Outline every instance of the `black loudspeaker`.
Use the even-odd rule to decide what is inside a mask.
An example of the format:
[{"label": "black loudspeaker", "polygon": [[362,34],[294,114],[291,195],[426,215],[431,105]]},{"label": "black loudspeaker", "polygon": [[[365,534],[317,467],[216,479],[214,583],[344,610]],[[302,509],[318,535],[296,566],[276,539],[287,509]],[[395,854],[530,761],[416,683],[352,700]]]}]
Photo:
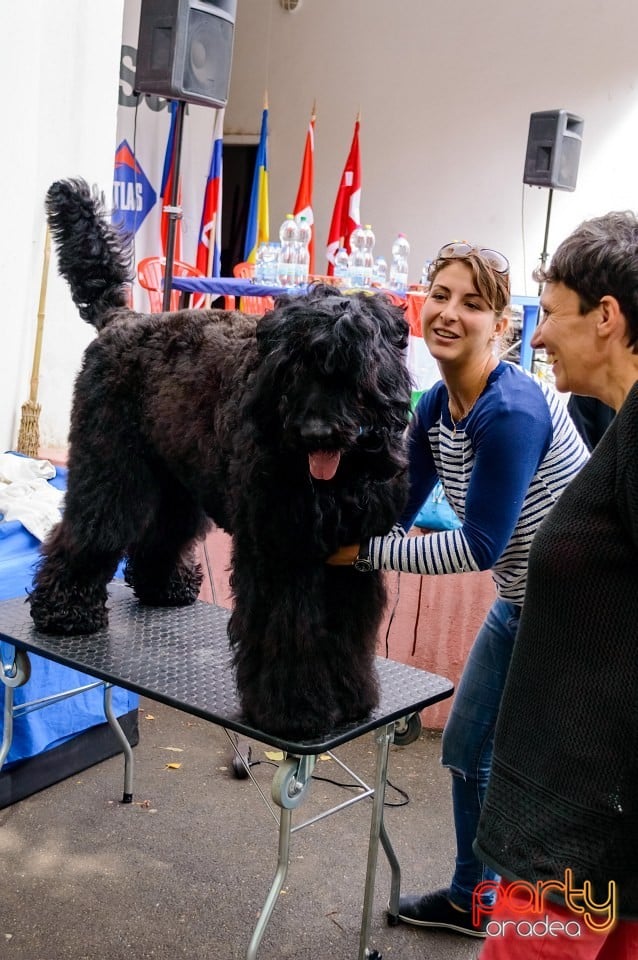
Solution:
[{"label": "black loudspeaker", "polygon": [[142,0],[139,29],[135,87],[138,92],[154,94],[172,100],[221,107],[227,103],[230,79],[237,0]]},{"label": "black loudspeaker", "polygon": [[583,119],[564,110],[531,113],[525,162],[523,182],[527,184],[571,191],[575,191],[581,147],[584,123]]}]

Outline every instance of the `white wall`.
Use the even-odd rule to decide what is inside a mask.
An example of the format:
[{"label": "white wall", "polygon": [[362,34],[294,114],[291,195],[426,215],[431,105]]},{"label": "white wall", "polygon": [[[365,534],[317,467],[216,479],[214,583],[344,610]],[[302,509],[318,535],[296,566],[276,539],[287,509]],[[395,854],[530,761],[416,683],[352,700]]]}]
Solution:
[{"label": "white wall", "polygon": [[[0,449],[13,448],[16,442],[22,403],[28,399],[42,269],[45,229],[43,201],[48,185],[57,178],[81,174],[111,191],[117,110],[117,91],[123,0],[99,3],[94,0],[36,0],[28,5],[4,3],[0,5],[0,27],[3,86],[3,146],[0,155],[0,182],[3,186],[0,244],[0,287],[5,305],[2,317],[2,348],[0,352]],[[40,430],[43,443],[61,447],[66,440],[72,383],[84,348],[92,334],[78,316],[51,260],[38,398],[42,405]]]},{"label": "white wall", "polygon": [[[422,262],[451,238],[468,238],[501,249],[511,259],[514,293],[536,292],[529,276],[542,248],[548,191],[521,184],[530,112],[562,108],[581,115],[586,123],[576,192],[554,192],[549,249],[582,219],[615,208],[638,207],[638,105],[635,39],[638,34],[638,8],[632,0],[537,0],[532,4],[495,0],[435,4],[419,0],[302,0],[296,12],[285,13],[277,0],[239,0],[233,71],[225,128],[226,136],[258,135],[264,89],[269,89],[271,231],[274,235],[296,194],[307,123],[314,98],[317,102],[315,200],[319,270],[338,183],[351,140],[356,112],[361,109],[362,218],[376,229],[378,252],[387,256],[394,234],[405,231],[412,244],[411,279],[417,279]],[[2,319],[3,347],[0,357],[0,443],[4,449],[15,443],[22,402],[27,398],[39,287],[44,226],[42,198],[54,178],[79,174],[111,191],[123,0],[61,0],[31,3],[29,18],[17,4],[0,6],[2,61],[12,94],[3,99],[12,148],[1,151],[5,189],[0,278],[8,309]],[[43,442],[57,447],[66,437],[71,389],[83,344],[92,334],[78,318],[53,265],[47,309],[40,389]],[[186,125],[183,161],[190,186],[201,179],[210,158],[209,134],[198,136],[196,126],[210,123],[212,111],[195,107]],[[125,0],[129,18],[141,0]],[[196,194],[194,218],[201,212],[201,194]]]},{"label": "white wall", "polygon": [[534,294],[537,288],[529,277],[542,249],[549,190],[521,184],[530,113],[562,108],[585,118],[583,144],[576,192],[554,191],[549,240],[550,249],[583,218],[613,209],[638,207],[638,105],[636,55],[638,8],[634,0],[537,0],[533,3],[465,0],[437,4],[420,0],[302,0],[296,12],[284,13],[278,0],[239,0],[234,68],[225,129],[257,133],[263,88],[268,87],[270,108],[271,230],[275,230],[295,199],[306,126],[314,97],[317,101],[315,216],[319,246],[324,245],[341,172],[348,152],[357,110],[361,108],[362,218],[376,230],[378,252],[388,256],[393,236],[402,230],[411,241],[410,279],[417,280],[423,262],[449,239],[468,238],[501,249],[512,260],[514,292]]}]

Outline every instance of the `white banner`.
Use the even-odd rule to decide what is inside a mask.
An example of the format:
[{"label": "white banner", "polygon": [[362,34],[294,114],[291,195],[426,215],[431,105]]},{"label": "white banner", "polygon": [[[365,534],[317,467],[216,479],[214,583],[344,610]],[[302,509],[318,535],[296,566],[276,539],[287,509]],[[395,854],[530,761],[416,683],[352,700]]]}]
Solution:
[{"label": "white banner", "polygon": [[[160,228],[162,175],[170,123],[168,100],[143,93],[137,97],[134,92],[136,61],[141,0],[126,0],[124,10],[119,90],[117,136],[113,190],[113,207],[117,209],[124,228],[134,234],[136,266],[144,257],[162,255]],[[187,103],[184,116],[180,171],[182,187],[182,259],[194,266],[207,177],[213,145],[213,131],[216,109]],[[135,284],[135,307],[141,310],[149,310],[147,295]]]}]

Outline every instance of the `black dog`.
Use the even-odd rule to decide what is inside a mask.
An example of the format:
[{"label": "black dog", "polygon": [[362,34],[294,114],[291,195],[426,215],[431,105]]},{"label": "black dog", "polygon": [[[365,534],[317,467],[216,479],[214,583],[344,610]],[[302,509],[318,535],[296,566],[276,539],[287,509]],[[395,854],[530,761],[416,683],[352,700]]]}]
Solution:
[{"label": "black dog", "polygon": [[119,232],[107,220],[101,202],[83,180],[54,182],[47,194],[47,216],[57,248],[60,273],[67,279],[81,315],[101,332],[88,348],[75,385],[65,512],[45,545],[30,598],[32,616],[39,630],[65,634],[91,633],[107,625],[106,587],[123,555],[127,556],[126,579],[142,604],[190,605],[198,595],[203,574],[193,558],[195,542],[203,537],[212,521],[233,535],[231,583],[235,602],[229,628],[242,707],[248,719],[261,729],[292,737],[312,737],[365,716],[379,701],[373,654],[386,596],[381,574],[325,565],[325,559],[341,545],[388,531],[402,508],[406,490],[405,429],[409,413],[410,383],[404,359],[408,328],[401,311],[379,296],[344,296],[333,287],[318,287],[303,296],[282,298],[260,322],[236,312],[188,310],[158,315],[138,314],[124,306],[130,256]]}]

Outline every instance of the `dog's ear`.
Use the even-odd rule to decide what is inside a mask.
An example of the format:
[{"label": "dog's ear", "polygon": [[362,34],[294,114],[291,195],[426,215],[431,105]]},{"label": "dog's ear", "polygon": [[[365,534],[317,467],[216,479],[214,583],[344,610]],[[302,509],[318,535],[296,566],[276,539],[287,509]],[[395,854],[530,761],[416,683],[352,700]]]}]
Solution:
[{"label": "dog's ear", "polygon": [[262,358],[273,351],[286,335],[286,329],[289,325],[289,321],[284,313],[279,310],[276,304],[274,309],[266,313],[259,319],[256,330],[256,338],[259,356]]},{"label": "dog's ear", "polygon": [[289,335],[290,329],[297,329],[302,326],[312,327],[313,311],[317,317],[338,317],[340,310],[334,305],[343,303],[343,295],[337,287],[328,284],[312,283],[306,294],[300,295],[283,294],[275,298],[273,309],[262,317],[257,326],[257,341],[260,357],[269,353]]},{"label": "dog's ear", "polygon": [[364,310],[376,320],[381,334],[388,344],[400,350],[407,348],[409,340],[409,325],[405,318],[405,308],[393,303],[384,294],[376,294],[372,296],[365,294],[358,295],[364,300]]}]

